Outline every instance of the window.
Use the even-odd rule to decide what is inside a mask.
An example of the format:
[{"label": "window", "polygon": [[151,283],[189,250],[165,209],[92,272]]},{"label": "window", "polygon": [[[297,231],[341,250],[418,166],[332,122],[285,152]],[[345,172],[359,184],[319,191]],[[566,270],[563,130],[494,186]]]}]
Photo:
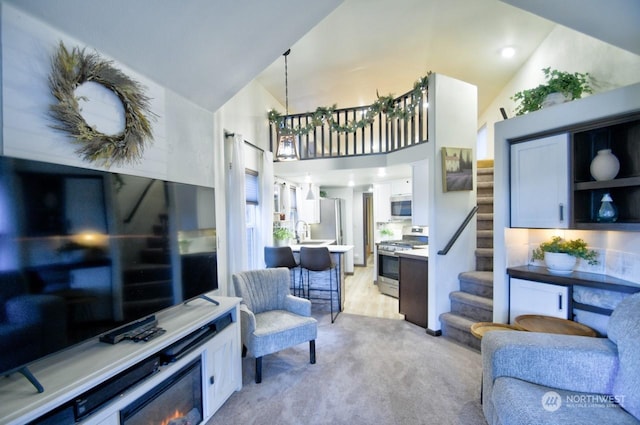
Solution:
[{"label": "window", "polygon": [[246,208],[245,211],[246,227],[247,257],[248,261],[247,263],[250,269],[260,268],[256,254],[259,247],[258,234],[257,230],[259,214],[259,201],[258,203],[259,186],[258,173],[252,170],[245,170],[245,177]]}]

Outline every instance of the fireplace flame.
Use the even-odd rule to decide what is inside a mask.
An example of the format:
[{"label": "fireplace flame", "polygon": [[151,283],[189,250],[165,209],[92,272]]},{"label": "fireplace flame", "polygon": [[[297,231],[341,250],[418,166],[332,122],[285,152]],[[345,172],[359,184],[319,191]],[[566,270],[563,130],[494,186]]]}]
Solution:
[{"label": "fireplace flame", "polygon": [[177,409],[176,409],[173,414],[169,417],[162,421],[160,425],[169,425],[173,420],[178,419],[184,417],[184,414],[182,413]]}]

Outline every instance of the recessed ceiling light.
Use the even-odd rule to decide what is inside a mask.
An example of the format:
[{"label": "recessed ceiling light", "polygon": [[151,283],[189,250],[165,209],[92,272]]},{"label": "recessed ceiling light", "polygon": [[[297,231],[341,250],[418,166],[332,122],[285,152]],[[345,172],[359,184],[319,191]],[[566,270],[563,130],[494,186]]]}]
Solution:
[{"label": "recessed ceiling light", "polygon": [[516,51],[514,47],[512,47],[508,46],[501,49],[500,53],[503,58],[511,58],[515,55]]}]

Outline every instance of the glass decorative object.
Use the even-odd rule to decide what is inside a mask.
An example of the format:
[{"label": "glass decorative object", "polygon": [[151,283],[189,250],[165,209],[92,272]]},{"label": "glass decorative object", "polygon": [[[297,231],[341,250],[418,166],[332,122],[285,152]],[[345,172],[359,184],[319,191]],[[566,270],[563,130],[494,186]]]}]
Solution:
[{"label": "glass decorative object", "polygon": [[609,193],[606,193],[602,198],[599,210],[598,209],[597,220],[599,222],[615,222],[618,217],[617,209],[613,203],[613,201]]}]

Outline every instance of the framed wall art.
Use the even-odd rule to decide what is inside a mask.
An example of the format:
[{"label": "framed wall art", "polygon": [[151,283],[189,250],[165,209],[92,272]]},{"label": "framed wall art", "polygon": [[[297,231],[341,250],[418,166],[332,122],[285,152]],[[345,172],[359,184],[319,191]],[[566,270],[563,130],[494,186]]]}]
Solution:
[{"label": "framed wall art", "polygon": [[465,148],[441,147],[443,182],[443,192],[460,191],[469,191],[473,190],[473,153],[471,148]]}]

